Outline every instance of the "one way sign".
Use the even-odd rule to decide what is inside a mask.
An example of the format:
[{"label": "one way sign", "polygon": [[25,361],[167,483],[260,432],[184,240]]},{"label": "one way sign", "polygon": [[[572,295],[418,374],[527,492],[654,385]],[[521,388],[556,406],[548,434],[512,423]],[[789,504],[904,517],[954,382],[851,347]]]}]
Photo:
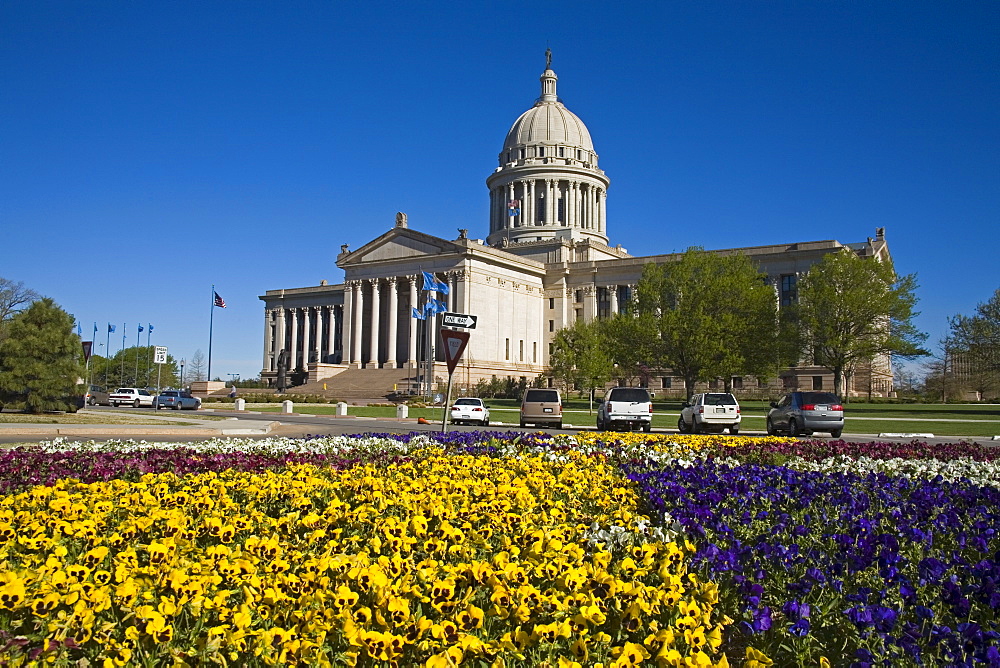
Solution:
[{"label": "one way sign", "polygon": [[443,316],[443,326],[457,327],[469,329],[476,329],[477,316],[473,315],[446,312]]}]

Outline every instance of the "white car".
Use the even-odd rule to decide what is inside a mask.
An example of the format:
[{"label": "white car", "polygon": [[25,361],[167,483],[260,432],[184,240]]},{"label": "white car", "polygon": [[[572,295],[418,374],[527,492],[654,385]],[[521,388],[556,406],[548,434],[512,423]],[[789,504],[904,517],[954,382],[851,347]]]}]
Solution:
[{"label": "white car", "polygon": [[711,432],[720,433],[727,428],[732,435],[738,434],[741,422],[741,411],[737,400],[731,393],[705,393],[693,395],[689,402],[685,402],[678,420],[678,429],[680,433],[706,433]]},{"label": "white car", "polygon": [[490,412],[488,407],[484,403],[482,399],[476,398],[459,398],[454,401],[450,411],[450,420],[452,424],[478,424],[485,427],[489,425],[490,421]]},{"label": "white car", "polygon": [[153,407],[155,396],[143,388],[118,388],[115,392],[109,395],[109,402],[111,406],[115,406],[130,405],[137,408],[142,406],[149,407]]}]

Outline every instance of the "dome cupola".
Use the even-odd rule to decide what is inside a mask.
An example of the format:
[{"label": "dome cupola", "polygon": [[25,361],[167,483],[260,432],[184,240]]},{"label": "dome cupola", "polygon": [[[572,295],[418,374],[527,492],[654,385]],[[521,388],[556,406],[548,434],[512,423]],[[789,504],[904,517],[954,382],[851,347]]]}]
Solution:
[{"label": "dome cupola", "polygon": [[598,167],[598,160],[589,131],[583,121],[566,107],[557,95],[558,77],[551,67],[551,50],[546,50],[546,68],[540,76],[541,93],[532,107],[520,115],[507,133],[499,158],[499,166],[487,180],[491,195],[490,234],[487,241],[492,244],[524,243],[559,238],[573,239],[588,238],[607,244],[605,198],[609,180]]}]

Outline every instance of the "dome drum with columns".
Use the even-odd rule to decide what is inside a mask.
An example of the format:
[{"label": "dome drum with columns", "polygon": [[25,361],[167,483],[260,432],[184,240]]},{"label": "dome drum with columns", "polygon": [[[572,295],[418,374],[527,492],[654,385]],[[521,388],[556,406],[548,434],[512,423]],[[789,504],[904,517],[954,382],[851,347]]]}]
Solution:
[{"label": "dome drum with columns", "polygon": [[[463,228],[449,241],[413,229],[404,214],[397,214],[395,226],[353,252],[344,244],[335,264],[345,272],[344,284],[267,291],[261,298],[265,303],[263,379],[274,386],[278,379],[278,363],[307,372],[308,382],[298,389],[346,399],[357,395],[372,398],[416,390],[427,353],[428,333],[435,344],[433,380],[447,382],[447,373],[441,353],[440,319],[417,320],[412,314],[428,301],[420,276],[428,271],[450,287],[448,296],[434,295],[452,311],[474,315],[479,319],[455,376],[459,391],[471,389],[478,380],[494,377],[533,378],[547,371],[554,334],[577,321],[608,317],[625,309],[646,264],[674,262],[679,255],[632,256],[619,246],[610,246],[606,199],[610,181],[601,169],[587,126],[556,96],[557,77],[548,59],[541,80],[541,96],[511,126],[499,155],[499,167],[487,178],[489,223],[485,238],[474,238]],[[847,247],[862,256],[889,258],[882,227],[872,239],[851,245],[830,240],[713,251],[748,255],[766,273],[780,305],[794,294],[797,278],[828,253]],[[801,363],[774,381],[776,388],[832,389],[832,375],[822,368]],[[856,373],[854,382],[867,390],[870,376],[875,395],[891,392],[891,370],[887,362],[867,375]],[[662,394],[683,393],[683,383],[663,369],[650,387]],[[664,229],[662,220],[649,228]]]}]

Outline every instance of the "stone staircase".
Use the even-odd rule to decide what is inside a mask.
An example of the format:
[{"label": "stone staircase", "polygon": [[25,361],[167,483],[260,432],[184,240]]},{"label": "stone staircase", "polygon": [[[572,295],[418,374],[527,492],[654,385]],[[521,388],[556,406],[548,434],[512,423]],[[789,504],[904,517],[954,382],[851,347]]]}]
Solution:
[{"label": "stone staircase", "polygon": [[395,390],[405,394],[409,388],[416,388],[415,371],[411,369],[365,369],[349,368],[333,376],[287,389],[287,394],[303,394],[318,395],[333,399],[354,400],[386,400]]}]

